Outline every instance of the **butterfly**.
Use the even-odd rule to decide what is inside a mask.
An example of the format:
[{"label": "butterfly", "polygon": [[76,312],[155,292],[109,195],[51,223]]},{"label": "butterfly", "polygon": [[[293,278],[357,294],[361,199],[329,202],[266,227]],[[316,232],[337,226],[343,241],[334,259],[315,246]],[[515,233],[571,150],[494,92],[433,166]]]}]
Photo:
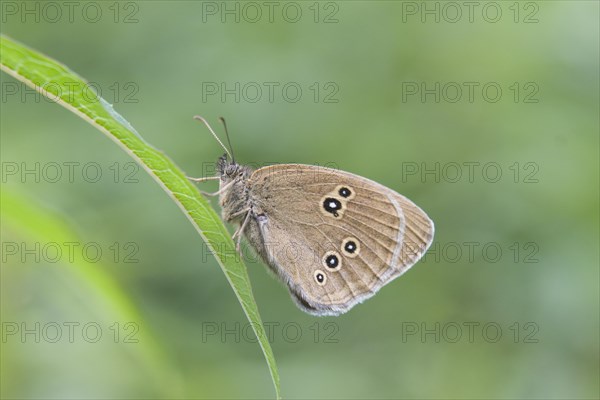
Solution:
[{"label": "butterfly", "polygon": [[204,123],[227,152],[217,162],[218,176],[192,179],[196,181],[219,179],[220,189],[213,195],[218,195],[224,221],[239,226],[233,236],[237,241],[238,252],[242,235],[279,279],[286,284],[293,299],[300,309],[310,314],[321,316],[342,314],[375,294],[384,286],[404,273],[422,257],[432,243],[434,232],[434,224],[425,212],[404,196],[372,180],[340,170],[303,164],[283,164],[266,166],[255,170],[237,163],[204,118],[196,116]]}]

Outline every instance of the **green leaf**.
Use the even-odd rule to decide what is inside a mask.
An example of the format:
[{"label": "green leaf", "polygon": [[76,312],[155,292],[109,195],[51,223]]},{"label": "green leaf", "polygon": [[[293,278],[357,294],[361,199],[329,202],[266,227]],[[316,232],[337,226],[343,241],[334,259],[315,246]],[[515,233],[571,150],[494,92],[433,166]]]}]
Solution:
[{"label": "green leaf", "polygon": [[47,96],[87,121],[114,141],[122,148],[152,176],[183,211],[217,259],[255,332],[269,368],[277,398],[280,397],[279,376],[273,353],[267,338],[252,291],[246,268],[237,255],[234,244],[225,226],[207,201],[170,159],[144,141],[134,128],[101,97],[90,95],[90,90],[85,80],[61,64],[3,35],[0,38],[0,68],[5,72]]}]

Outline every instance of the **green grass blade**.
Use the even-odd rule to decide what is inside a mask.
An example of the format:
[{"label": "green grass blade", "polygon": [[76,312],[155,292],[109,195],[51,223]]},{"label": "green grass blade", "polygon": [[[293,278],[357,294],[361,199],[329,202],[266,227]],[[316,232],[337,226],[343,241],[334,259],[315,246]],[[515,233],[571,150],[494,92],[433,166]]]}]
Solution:
[{"label": "green grass blade", "polygon": [[280,397],[279,375],[272,350],[266,336],[253,294],[245,265],[240,260],[236,253],[234,244],[227,230],[207,200],[202,197],[196,188],[175,165],[170,159],[144,141],[134,128],[102,98],[91,96],[86,81],[63,65],[2,35],[0,39],[0,68],[5,72],[47,96],[87,121],[117,143],[155,179],[186,215],[216,257],[255,332],[269,368],[277,396]]},{"label": "green grass blade", "polygon": [[[28,198],[16,192],[3,188],[1,195],[2,213],[2,232],[19,232],[19,235],[39,243],[57,243],[64,255],[68,250],[64,243],[82,243],[66,222],[63,216],[42,207]],[[95,298],[94,305],[88,310],[107,325],[116,319],[122,321],[139,321],[145,326],[144,319],[116,281],[108,274],[103,266],[97,263],[91,263],[83,257],[82,253],[74,252],[72,262],[64,263],[60,268],[76,278],[77,287],[69,289],[74,292],[83,291],[89,297]],[[182,397],[181,375],[172,366],[161,347],[152,335],[141,328],[136,334],[139,339],[139,346],[124,347],[124,351],[131,351],[133,355],[141,361],[140,365],[146,369],[149,377],[166,397]]]}]

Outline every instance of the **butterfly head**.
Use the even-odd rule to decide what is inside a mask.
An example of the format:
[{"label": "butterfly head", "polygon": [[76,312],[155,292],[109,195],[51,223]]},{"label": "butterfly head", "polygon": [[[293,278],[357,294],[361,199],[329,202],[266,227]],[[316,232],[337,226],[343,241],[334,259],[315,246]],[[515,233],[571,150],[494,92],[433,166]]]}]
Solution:
[{"label": "butterfly head", "polygon": [[243,178],[245,175],[246,179],[249,175],[249,168],[236,163],[234,160],[232,161],[229,160],[227,154],[223,154],[218,160],[217,165],[218,172],[220,176],[222,181],[226,183],[234,180]]}]

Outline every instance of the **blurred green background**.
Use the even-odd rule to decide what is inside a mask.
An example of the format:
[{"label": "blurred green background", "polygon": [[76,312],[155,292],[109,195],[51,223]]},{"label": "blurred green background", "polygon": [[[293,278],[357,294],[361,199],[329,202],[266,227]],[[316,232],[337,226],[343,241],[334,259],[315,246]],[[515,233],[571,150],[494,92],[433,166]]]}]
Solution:
[{"label": "blurred green background", "polygon": [[[426,210],[436,224],[436,241],[426,258],[371,299],[341,317],[314,318],[296,309],[286,290],[254,259],[247,262],[256,298],[279,365],[283,395],[288,398],[599,398],[599,185],[599,3],[584,1],[465,3],[377,1],[257,3],[176,1],[108,2],[75,2],[72,11],[61,2],[2,2],[2,32],[62,62],[87,79],[152,144],[162,150],[192,177],[209,174],[222,150],[192,115],[205,115],[220,133],[217,116],[226,116],[238,161],[255,165],[293,162],[333,166],[374,179],[406,195]],[[38,96],[7,75],[1,73],[2,243],[1,292],[1,396],[5,398],[261,398],[274,396],[268,370],[241,309],[222,272],[186,218],[156,183],[110,140],[66,110]],[[73,256],[56,254],[57,244],[72,243]]]}]

